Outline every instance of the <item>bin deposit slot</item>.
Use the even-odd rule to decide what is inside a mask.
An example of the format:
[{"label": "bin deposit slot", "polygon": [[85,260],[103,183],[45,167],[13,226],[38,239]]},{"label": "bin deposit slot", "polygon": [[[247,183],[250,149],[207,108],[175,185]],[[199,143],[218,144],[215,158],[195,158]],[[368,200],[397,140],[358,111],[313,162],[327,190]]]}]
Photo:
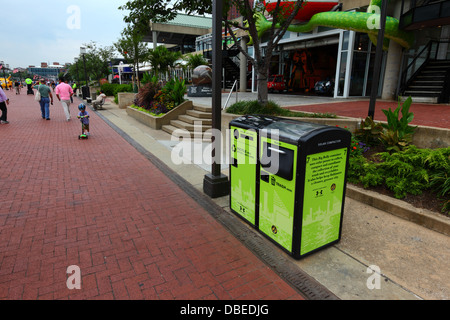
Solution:
[{"label": "bin deposit slot", "polygon": [[278,176],[286,180],[292,181],[293,177],[293,167],[294,151],[283,147],[277,146],[264,142],[263,147],[263,152],[261,160],[261,167],[266,171],[270,173]]}]

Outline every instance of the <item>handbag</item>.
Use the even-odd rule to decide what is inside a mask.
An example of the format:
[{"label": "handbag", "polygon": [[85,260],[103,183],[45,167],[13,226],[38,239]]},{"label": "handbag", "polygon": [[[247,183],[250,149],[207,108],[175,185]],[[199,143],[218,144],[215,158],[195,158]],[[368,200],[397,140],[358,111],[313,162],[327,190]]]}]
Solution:
[{"label": "handbag", "polygon": [[35,95],[35,100],[39,102],[40,102],[41,98],[41,93],[40,95],[39,88],[41,86],[39,86]]}]

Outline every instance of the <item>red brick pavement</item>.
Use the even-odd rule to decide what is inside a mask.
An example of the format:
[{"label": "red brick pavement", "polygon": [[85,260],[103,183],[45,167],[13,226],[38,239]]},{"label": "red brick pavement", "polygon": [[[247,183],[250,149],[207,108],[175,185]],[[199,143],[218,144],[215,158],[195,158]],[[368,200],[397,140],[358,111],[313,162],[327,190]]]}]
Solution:
[{"label": "red brick pavement", "polygon": [[[359,101],[345,101],[333,103],[309,105],[305,105],[290,107],[288,108],[292,110],[311,112],[332,113],[342,116],[360,118],[367,118],[369,107],[369,100],[361,100]],[[410,108],[410,112],[414,113],[414,119],[410,124],[444,128],[450,128],[450,105],[423,104],[415,103],[413,102]],[[386,121],[386,117],[382,111],[382,109],[390,109],[394,110],[398,107],[398,102],[382,101],[377,101],[375,107],[374,120]]]},{"label": "red brick pavement", "polygon": [[[51,108],[51,121],[41,120],[39,107],[31,95],[26,96],[24,90],[20,96],[7,92],[12,101],[8,108],[8,124],[0,125],[1,146],[0,161],[0,299],[303,299],[300,295],[279,277],[236,239],[200,206],[95,114],[91,112],[91,139],[83,141],[77,139],[81,126],[77,119],[66,122],[61,105],[57,100]],[[66,285],[67,267],[75,264],[81,268],[81,290],[69,290]],[[76,104],[71,104],[71,112],[74,117],[77,111]]]}]

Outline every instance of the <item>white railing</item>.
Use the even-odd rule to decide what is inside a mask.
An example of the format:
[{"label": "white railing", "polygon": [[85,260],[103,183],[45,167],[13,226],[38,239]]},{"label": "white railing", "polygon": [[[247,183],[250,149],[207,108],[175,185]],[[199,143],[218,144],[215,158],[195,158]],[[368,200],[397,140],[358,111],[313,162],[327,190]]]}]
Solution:
[{"label": "white railing", "polygon": [[232,94],[235,87],[236,87],[236,102],[238,102],[238,87],[237,89],[238,84],[238,80],[235,80],[225,103],[222,109],[225,110]]}]

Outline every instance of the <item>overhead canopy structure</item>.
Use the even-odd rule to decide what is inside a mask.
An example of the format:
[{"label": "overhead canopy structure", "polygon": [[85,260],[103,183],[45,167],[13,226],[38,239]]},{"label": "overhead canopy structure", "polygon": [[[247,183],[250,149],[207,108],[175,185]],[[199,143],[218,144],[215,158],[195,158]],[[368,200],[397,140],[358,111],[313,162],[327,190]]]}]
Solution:
[{"label": "overhead canopy structure", "polygon": [[192,16],[184,14],[178,14],[173,20],[163,23],[157,23],[149,22],[150,30],[148,34],[144,36],[143,41],[148,42],[152,42],[154,47],[156,47],[158,43],[166,45],[169,47],[178,47],[175,49],[185,53],[195,51],[195,39],[199,36],[211,33],[212,27],[212,18],[197,16]]}]

